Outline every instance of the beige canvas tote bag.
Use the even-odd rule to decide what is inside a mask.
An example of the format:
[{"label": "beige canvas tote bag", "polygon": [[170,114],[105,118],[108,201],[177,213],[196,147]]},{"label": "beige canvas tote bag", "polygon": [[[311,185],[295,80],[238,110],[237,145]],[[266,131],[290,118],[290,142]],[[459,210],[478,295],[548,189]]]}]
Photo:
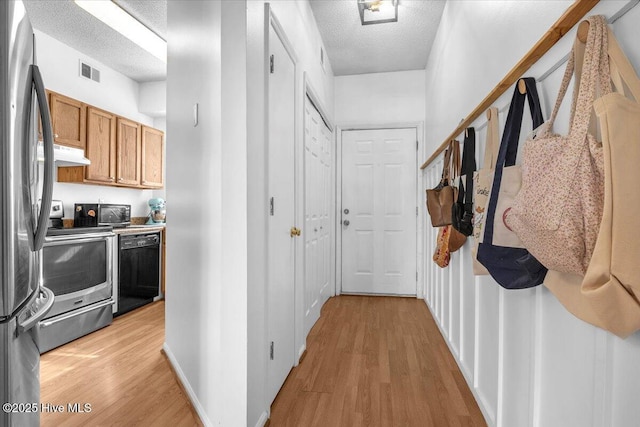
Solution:
[{"label": "beige canvas tote bag", "polygon": [[640,270],[637,265],[640,255],[640,230],[629,221],[629,215],[640,210],[640,192],[637,184],[640,180],[640,93],[640,80],[606,24],[601,18],[599,25],[605,26],[608,40],[608,53],[612,79],[616,91],[603,96],[595,101],[594,108],[601,128],[604,154],[604,209],[595,247],[585,276],[549,271],[545,284],[571,313],[585,321],[609,331],[621,337],[625,337],[640,329]]},{"label": "beige canvas tote bag", "polygon": [[485,213],[490,193],[493,180],[493,175],[499,149],[499,133],[498,110],[496,107],[491,107],[487,112],[487,126],[486,139],[482,169],[477,170],[474,174],[473,208],[474,214],[473,221],[474,227],[473,234],[474,240],[472,248],[473,269],[474,275],[488,275],[489,273],[485,267],[477,260],[477,252],[478,244],[482,241],[484,233]]},{"label": "beige canvas tote bag", "polygon": [[548,269],[582,275],[586,272],[594,247],[602,214],[604,191],[603,150],[595,135],[589,131],[592,108],[597,89],[603,95],[611,92],[608,58],[606,54],[607,44],[606,26],[599,17],[587,18],[591,24],[584,54],[581,78],[575,81],[579,91],[573,102],[570,129],[566,136],[553,133],[553,124],[575,69],[580,69],[580,64],[574,67],[576,50],[581,47],[574,45],[551,118],[543,128],[525,142],[522,169],[522,187],[515,199],[511,210],[505,213],[505,222],[518,236],[528,250]]}]

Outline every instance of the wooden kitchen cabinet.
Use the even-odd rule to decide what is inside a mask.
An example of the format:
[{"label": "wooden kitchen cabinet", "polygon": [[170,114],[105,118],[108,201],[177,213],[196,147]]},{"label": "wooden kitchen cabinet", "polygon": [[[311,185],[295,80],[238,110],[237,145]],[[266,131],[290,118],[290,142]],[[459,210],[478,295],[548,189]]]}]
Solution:
[{"label": "wooden kitchen cabinet", "polygon": [[113,114],[90,106],[87,111],[87,145],[85,153],[86,157],[91,161],[91,164],[85,167],[85,180],[100,183],[114,183],[116,172],[116,127],[117,117]]},{"label": "wooden kitchen cabinet", "polygon": [[164,134],[162,131],[145,126],[142,126],[142,149],[141,168],[142,178],[141,183],[144,188],[163,188],[163,162],[164,140]]},{"label": "wooden kitchen cabinet", "polygon": [[67,166],[58,168],[58,182],[67,182],[96,184],[138,188],[162,188],[164,184],[164,133],[161,131],[53,92],[48,92],[51,111],[56,143],[85,149],[85,155],[92,163],[87,166]]},{"label": "wooden kitchen cabinet", "polygon": [[79,101],[54,92],[50,92],[49,98],[54,138],[54,143],[77,148],[85,149],[86,143],[86,114],[87,106],[83,103]]},{"label": "wooden kitchen cabinet", "polygon": [[141,124],[118,116],[117,123],[117,132],[116,155],[117,159],[116,166],[117,171],[116,175],[118,184],[122,185],[139,186],[141,179]]},{"label": "wooden kitchen cabinet", "polygon": [[87,109],[87,133],[85,155],[91,162],[89,166],[67,167],[62,167],[58,169],[58,182],[83,182],[97,184],[114,184],[116,173],[116,130],[117,116],[104,110],[89,106]]}]

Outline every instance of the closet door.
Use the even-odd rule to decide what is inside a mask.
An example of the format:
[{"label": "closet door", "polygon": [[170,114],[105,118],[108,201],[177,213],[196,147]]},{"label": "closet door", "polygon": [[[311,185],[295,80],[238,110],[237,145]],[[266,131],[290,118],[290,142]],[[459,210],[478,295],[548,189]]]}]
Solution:
[{"label": "closet door", "polygon": [[295,137],[295,63],[271,24],[269,30],[269,53],[274,63],[273,71],[268,74],[268,188],[271,205],[268,224],[268,248],[267,323],[269,350],[267,395],[269,403],[273,401],[294,364],[295,304],[295,253],[297,234],[295,230]]},{"label": "closet door", "polygon": [[320,315],[320,310],[322,306],[330,296],[330,241],[331,164],[332,133],[325,124],[320,114],[311,101],[306,97],[305,104],[305,136],[304,140],[305,186],[304,218],[305,264],[304,299],[304,329],[305,337],[318,319]]}]

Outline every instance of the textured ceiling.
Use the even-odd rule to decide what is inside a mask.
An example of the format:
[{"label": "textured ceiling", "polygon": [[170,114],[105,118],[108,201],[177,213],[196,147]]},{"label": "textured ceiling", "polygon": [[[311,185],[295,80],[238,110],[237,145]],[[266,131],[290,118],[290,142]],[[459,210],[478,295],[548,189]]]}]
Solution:
[{"label": "textured ceiling", "polygon": [[446,0],[401,0],[398,7],[398,22],[363,26],[361,24],[356,0],[310,0],[311,5],[329,58],[335,75],[345,75],[410,70],[424,69],[443,11]]},{"label": "textured ceiling", "polygon": [[[166,80],[166,64],[102,22],[78,6],[72,0],[23,0],[33,27],[92,58],[139,82]],[[167,0],[116,0],[117,4],[161,37],[166,40],[166,18]]]}]

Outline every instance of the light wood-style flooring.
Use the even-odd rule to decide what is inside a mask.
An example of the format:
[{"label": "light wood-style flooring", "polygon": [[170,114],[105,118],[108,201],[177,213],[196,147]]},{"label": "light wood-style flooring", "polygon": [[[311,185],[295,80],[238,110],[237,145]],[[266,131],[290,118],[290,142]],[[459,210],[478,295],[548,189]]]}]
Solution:
[{"label": "light wood-style flooring", "polygon": [[[115,319],[112,325],[42,355],[41,362],[41,402],[64,406],[65,412],[59,413],[48,412],[41,413],[41,427],[79,426],[196,426],[201,424],[193,414],[191,404],[177,383],[169,364],[161,350],[164,339],[164,301],[159,301]],[[91,411],[83,413],[68,413],[67,403],[91,404]]]},{"label": "light wood-style flooring", "polygon": [[307,340],[307,353],[300,365],[292,370],[271,408],[270,427],[337,427],[452,426],[486,426],[484,419],[466,383],[424,302],[414,298],[339,296],[330,299],[323,308],[321,318],[312,330]]},{"label": "light wood-style flooring", "polygon": [[[483,417],[447,346],[423,301],[410,298],[339,296],[330,299],[323,308],[321,318],[309,334],[307,353],[301,364],[293,369],[271,408],[270,427],[372,427],[417,426],[421,427],[486,426]],[[41,426],[200,426],[188,399],[176,381],[168,362],[160,351],[164,338],[164,302],[158,302],[116,319],[111,326],[44,354],[41,360],[41,402],[65,406],[65,413],[41,413]],[[92,404],[90,413],[68,413],[67,403]]]}]

